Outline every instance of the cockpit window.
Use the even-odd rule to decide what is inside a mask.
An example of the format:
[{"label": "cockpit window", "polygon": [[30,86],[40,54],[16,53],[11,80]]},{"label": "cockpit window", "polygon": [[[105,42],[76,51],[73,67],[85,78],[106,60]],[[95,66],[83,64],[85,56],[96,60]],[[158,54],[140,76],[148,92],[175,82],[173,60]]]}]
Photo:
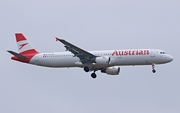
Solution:
[{"label": "cockpit window", "polygon": [[165,52],[160,52],[160,54],[165,54]]}]

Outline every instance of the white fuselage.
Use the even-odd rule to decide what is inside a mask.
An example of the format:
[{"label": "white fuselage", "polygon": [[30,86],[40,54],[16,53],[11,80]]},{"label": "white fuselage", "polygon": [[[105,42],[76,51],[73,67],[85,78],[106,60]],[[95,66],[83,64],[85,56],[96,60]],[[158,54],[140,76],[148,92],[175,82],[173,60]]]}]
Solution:
[{"label": "white fuselage", "polygon": [[[160,64],[167,63],[173,60],[172,56],[165,54],[165,52],[161,50],[153,49],[131,49],[127,50],[115,50],[97,51],[88,51],[91,53],[95,55],[96,56],[106,56],[111,58],[111,64],[107,65],[98,65],[94,63],[93,64],[89,64],[89,67],[95,67],[93,68],[100,67],[121,66],[130,65],[145,65]],[[53,53],[40,53],[36,55],[31,59],[29,63],[31,64],[48,67],[53,67],[57,68],[64,67],[83,67],[86,65],[81,63],[79,58],[74,56],[72,53],[68,52],[55,52]]]}]

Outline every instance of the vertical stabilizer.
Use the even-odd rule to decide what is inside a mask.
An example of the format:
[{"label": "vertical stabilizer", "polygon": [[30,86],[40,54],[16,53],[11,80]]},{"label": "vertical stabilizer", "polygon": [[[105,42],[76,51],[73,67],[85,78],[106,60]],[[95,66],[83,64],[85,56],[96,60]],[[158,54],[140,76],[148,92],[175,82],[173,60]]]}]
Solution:
[{"label": "vertical stabilizer", "polygon": [[16,40],[18,48],[19,53],[23,55],[34,54],[38,53],[28,42],[27,40],[22,33],[16,33],[15,36],[16,36]]}]

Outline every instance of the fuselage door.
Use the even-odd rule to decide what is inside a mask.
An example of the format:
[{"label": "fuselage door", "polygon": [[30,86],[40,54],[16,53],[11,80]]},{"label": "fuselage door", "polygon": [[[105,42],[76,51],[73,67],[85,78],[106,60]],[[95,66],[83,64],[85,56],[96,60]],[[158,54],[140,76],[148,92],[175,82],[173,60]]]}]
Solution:
[{"label": "fuselage door", "polygon": [[151,58],[155,58],[155,51],[153,50],[151,50],[150,56]]}]

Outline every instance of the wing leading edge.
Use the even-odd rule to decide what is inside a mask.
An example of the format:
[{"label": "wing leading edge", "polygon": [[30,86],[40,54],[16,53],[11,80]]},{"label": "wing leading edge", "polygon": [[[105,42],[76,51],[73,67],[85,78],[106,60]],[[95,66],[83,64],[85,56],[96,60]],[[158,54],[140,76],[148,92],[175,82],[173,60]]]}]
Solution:
[{"label": "wing leading edge", "polygon": [[56,41],[59,41],[65,45],[64,47],[65,47],[67,51],[69,51],[74,54],[74,57],[78,57],[83,64],[85,64],[94,63],[96,58],[96,56],[78,47],[62,39],[60,39],[56,37]]}]

